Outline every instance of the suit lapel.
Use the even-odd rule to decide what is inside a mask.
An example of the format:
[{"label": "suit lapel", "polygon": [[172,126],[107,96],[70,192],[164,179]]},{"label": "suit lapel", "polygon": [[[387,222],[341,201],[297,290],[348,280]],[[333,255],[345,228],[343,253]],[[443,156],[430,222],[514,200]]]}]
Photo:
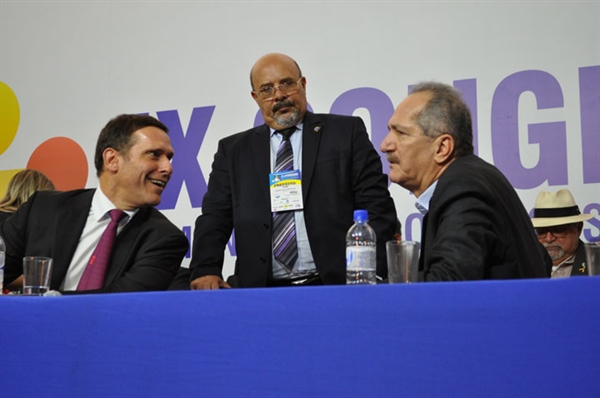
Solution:
[{"label": "suit lapel", "polygon": [[587,267],[585,250],[583,241],[580,239],[578,242],[578,247],[576,251],[574,262],[572,267],[571,276],[587,275],[588,273]]},{"label": "suit lapel", "polygon": [[321,135],[324,129],[322,122],[318,116],[310,112],[307,112],[304,119],[303,124],[302,160],[302,188],[304,202],[307,198],[307,195],[311,182],[316,163],[320,141]]},{"label": "suit lapel", "polygon": [[150,216],[151,208],[141,208],[126,225],[116,238],[109,268],[104,285],[108,286],[114,282],[116,278],[125,273],[125,267],[132,262],[127,260],[135,246],[134,244],[140,233],[144,224]]},{"label": "suit lapel", "polygon": [[90,190],[81,195],[73,198],[65,202],[63,206],[57,210],[55,218],[54,237],[52,251],[53,261],[52,286],[59,286],[64,279],[80,239],[90,211],[91,203],[95,190]]},{"label": "suit lapel", "polygon": [[422,272],[426,271],[424,267],[425,261],[425,254],[426,232],[429,212],[428,212],[423,216],[422,223],[422,230],[420,246],[419,267],[419,271]]},{"label": "suit lapel", "polygon": [[[254,136],[250,140],[250,151],[247,153],[251,154],[253,166],[256,171],[254,175],[258,177],[257,188],[268,202],[266,203],[270,203],[270,197],[268,176],[271,171],[270,162],[270,128],[265,124],[260,126],[253,132]],[[239,167],[248,167],[243,164]],[[245,155],[241,158],[245,159]]]}]

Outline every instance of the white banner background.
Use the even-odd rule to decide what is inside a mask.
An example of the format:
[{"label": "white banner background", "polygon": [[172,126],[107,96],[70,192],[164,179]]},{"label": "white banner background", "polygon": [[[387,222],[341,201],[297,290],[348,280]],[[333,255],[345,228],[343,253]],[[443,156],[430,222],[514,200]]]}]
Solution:
[{"label": "white banner background", "polygon": [[[258,109],[250,95],[249,72],[255,60],[267,52],[284,52],[297,60],[307,80],[308,100],[315,112],[329,112],[336,99],[352,89],[367,87],[384,92],[395,106],[406,96],[408,85],[431,79],[451,84],[456,80],[476,79],[478,146],[479,155],[494,164],[491,129],[493,94],[505,78],[518,72],[536,70],[551,74],[560,85],[565,105],[538,111],[534,95],[524,94],[519,103],[519,152],[523,167],[534,168],[540,156],[540,145],[529,142],[528,127],[532,123],[566,122],[567,184],[551,185],[547,182],[518,191],[528,211],[532,208],[538,191],[570,188],[582,209],[594,212],[597,220],[585,224],[586,240],[599,240],[600,182],[584,183],[583,174],[579,68],[600,66],[600,2],[512,1],[369,2],[255,1],[186,2],[2,1],[0,5],[0,80],[14,92],[20,108],[20,122],[14,140],[0,156],[0,170],[24,169],[32,153],[46,140],[59,136],[71,138],[83,149],[88,161],[87,187],[97,187],[93,158],[96,136],[109,119],[120,113],[151,113],[176,109],[185,134],[194,108],[215,107],[196,159],[206,180],[219,139],[252,127]],[[190,233],[201,208],[192,206],[184,183],[175,210],[162,210],[173,222]],[[390,188],[402,224],[415,211],[411,195],[394,184]],[[421,239],[418,221],[404,231],[405,238]],[[353,113],[362,117],[370,130],[372,114],[364,108]],[[234,258],[227,254],[224,277],[232,273]],[[596,127],[591,144],[600,152],[600,133]],[[377,149],[379,145],[385,130],[371,135]],[[3,140],[12,133],[2,130]]]}]

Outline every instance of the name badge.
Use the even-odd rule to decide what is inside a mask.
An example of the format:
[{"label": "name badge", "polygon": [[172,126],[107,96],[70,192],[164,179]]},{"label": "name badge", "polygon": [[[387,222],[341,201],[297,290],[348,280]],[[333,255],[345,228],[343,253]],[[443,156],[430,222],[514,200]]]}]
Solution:
[{"label": "name badge", "polygon": [[272,212],[298,210],[303,208],[302,190],[300,172],[299,170],[291,170],[282,172],[270,173],[269,177],[270,183],[271,209]]}]

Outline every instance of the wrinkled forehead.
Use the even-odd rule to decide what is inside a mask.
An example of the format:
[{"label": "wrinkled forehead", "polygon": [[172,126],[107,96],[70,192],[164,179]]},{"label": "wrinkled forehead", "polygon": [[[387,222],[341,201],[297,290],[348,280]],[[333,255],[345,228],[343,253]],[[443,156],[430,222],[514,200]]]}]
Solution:
[{"label": "wrinkled forehead", "polygon": [[272,58],[274,59],[260,60],[253,68],[251,74],[252,84],[256,87],[267,84],[274,84],[288,79],[296,80],[300,78],[300,71],[293,61],[283,58]]}]

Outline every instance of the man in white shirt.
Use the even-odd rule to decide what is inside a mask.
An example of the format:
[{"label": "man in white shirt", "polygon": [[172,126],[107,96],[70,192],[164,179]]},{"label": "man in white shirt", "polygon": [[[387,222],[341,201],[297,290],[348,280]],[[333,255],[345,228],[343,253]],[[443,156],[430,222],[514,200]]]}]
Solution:
[{"label": "man in white shirt", "polygon": [[[172,173],[171,159],[174,154],[166,126],[153,117],[140,115],[120,115],[109,122],[100,133],[95,152],[95,164],[99,181],[99,189],[86,189],[63,192],[37,192],[8,220],[0,227],[0,234],[6,242],[5,282],[9,283],[23,273],[22,258],[26,256],[45,256],[53,259],[50,289],[66,291],[119,292],[166,290],[177,271],[189,245],[184,234],[154,207],[160,203],[161,196]],[[105,230],[112,223],[117,223],[105,261],[96,261],[96,249],[104,239]],[[83,283],[84,275],[99,270],[100,278],[95,284]],[[118,220],[111,221],[109,214],[115,211],[120,214]]]}]

